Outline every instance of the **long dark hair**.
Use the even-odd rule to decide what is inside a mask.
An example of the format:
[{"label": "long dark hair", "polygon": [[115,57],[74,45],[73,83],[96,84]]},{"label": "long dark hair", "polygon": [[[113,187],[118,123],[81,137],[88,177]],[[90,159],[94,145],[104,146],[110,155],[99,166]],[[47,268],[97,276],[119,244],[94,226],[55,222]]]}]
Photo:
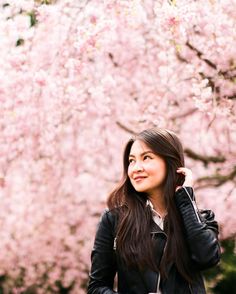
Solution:
[{"label": "long dark hair", "polygon": [[[163,277],[167,278],[167,264],[174,262],[180,274],[188,281],[192,282],[192,274],[190,266],[188,250],[185,242],[181,219],[174,202],[174,195],[176,187],[183,184],[185,178],[181,175],[176,173],[177,167],[184,167],[184,158],[182,144],[176,135],[171,131],[164,129],[153,128],[145,130],[131,138],[125,146],[123,157],[123,178],[114,191],[110,194],[107,204],[110,209],[118,208],[119,214],[117,229],[117,250],[122,259],[128,267],[137,267],[142,270],[149,268],[155,271],[159,270]],[[158,269],[156,265],[153,250],[153,245],[150,233],[150,227],[152,220],[152,213],[150,208],[146,204],[147,196],[145,193],[137,192],[132,185],[128,176],[129,156],[132,145],[136,140],[140,140],[146,144],[153,152],[161,157],[165,160],[167,173],[164,183],[164,197],[167,209],[167,215],[165,220],[167,224],[167,240],[166,247]]]}]

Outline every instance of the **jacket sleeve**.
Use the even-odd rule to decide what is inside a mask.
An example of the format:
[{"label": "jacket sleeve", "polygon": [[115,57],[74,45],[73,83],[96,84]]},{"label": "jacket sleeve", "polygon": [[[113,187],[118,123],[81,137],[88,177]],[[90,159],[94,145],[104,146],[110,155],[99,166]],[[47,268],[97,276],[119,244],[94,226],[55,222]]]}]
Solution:
[{"label": "jacket sleeve", "polygon": [[211,210],[206,210],[198,211],[195,201],[194,193],[192,187],[181,187],[175,194],[175,201],[183,222],[186,238],[191,257],[195,265],[201,270],[209,268],[215,265],[219,262],[220,258],[220,247],[218,239],[218,225],[214,218],[214,214]]},{"label": "jacket sleeve", "polygon": [[116,261],[115,254],[113,248],[114,238],[112,225],[109,219],[108,213],[110,212],[105,211],[101,218],[96,234],[95,239],[94,246],[91,255],[91,272],[90,270],[88,289],[87,294],[110,294],[117,293],[112,290],[113,288],[114,279],[116,272]]}]

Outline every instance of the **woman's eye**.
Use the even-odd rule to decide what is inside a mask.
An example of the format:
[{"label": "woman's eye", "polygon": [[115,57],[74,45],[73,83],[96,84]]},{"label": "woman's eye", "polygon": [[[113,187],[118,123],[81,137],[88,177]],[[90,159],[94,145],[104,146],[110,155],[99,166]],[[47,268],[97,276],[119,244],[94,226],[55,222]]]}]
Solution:
[{"label": "woman's eye", "polygon": [[134,159],[129,159],[129,164],[134,162]]},{"label": "woman's eye", "polygon": [[144,155],[144,160],[149,159],[151,159],[151,157],[147,155],[145,157]]}]

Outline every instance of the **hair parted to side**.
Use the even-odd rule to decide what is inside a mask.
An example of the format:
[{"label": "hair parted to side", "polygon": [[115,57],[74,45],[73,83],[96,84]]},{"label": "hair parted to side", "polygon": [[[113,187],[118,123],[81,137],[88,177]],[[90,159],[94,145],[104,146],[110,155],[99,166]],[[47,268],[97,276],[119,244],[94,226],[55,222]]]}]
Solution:
[{"label": "hair parted to side", "polygon": [[[129,268],[136,267],[142,270],[149,268],[155,271],[160,270],[162,277],[166,277],[168,264],[174,262],[180,274],[188,281],[192,282],[192,270],[190,267],[188,251],[184,237],[181,219],[174,202],[174,196],[176,187],[182,185],[184,181],[184,176],[180,174],[176,173],[177,167],[184,167],[184,157],[182,144],[174,132],[165,129],[151,128],[143,131],[131,138],[126,144],[123,155],[123,177],[117,187],[110,195],[107,202],[109,209],[115,209],[118,213],[117,236],[117,250],[123,261]],[[137,140],[141,140],[156,154],[163,158],[166,164],[167,173],[164,183],[164,197],[167,209],[167,215],[165,219],[167,230],[167,242],[164,254],[161,260],[160,266],[158,269],[153,254],[153,246],[150,231],[150,225],[152,221],[152,213],[150,207],[146,205],[147,196],[146,193],[137,192],[132,185],[128,176],[129,156],[132,145]]]}]

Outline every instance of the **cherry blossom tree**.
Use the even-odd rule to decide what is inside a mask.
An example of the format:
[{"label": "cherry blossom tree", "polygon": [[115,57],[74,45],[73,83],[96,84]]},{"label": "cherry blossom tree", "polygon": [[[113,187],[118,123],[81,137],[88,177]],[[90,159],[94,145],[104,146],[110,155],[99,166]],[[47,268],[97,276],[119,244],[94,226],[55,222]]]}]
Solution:
[{"label": "cherry blossom tree", "polygon": [[199,206],[213,209],[221,226],[221,240],[235,235],[236,216],[234,212],[236,207],[235,188],[236,162],[235,157],[236,132],[235,108],[236,90],[236,30],[236,0],[165,1],[137,0],[123,1],[111,0],[107,1],[91,0],[32,1],[2,0],[0,18],[1,35],[0,48],[0,131],[0,197],[1,201],[0,220],[0,253],[1,275],[4,279],[3,289],[14,289],[15,293],[24,293],[26,289],[40,293],[59,293],[63,289],[71,293],[85,293],[93,238],[99,216],[105,206],[106,197],[120,178],[122,167],[122,149],[128,138],[142,129],[155,126],[172,129],[179,134],[185,148],[186,166],[192,168],[195,176],[195,188]]}]

